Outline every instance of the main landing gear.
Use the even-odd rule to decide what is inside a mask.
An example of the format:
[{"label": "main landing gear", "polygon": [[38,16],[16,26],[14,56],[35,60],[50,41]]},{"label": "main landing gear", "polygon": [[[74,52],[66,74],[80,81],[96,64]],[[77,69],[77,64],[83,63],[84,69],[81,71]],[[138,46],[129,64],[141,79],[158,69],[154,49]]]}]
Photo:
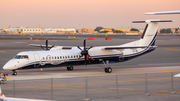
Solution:
[{"label": "main landing gear", "polygon": [[18,73],[14,70],[12,70],[11,75],[16,76],[17,74]]},{"label": "main landing gear", "polygon": [[67,66],[67,70],[70,71],[71,71],[75,68],[72,66]]},{"label": "main landing gear", "polygon": [[105,64],[104,60],[103,62],[105,66],[105,72],[107,73],[111,73],[112,72],[112,68],[110,67],[109,66],[109,60],[107,60]]}]

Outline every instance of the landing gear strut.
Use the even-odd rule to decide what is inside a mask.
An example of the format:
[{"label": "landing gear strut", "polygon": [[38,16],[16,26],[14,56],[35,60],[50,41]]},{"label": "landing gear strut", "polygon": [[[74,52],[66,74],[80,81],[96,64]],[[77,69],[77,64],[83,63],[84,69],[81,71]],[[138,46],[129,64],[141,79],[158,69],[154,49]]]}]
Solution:
[{"label": "landing gear strut", "polygon": [[14,70],[12,70],[11,75],[16,76],[17,74],[18,73]]},{"label": "landing gear strut", "polygon": [[110,67],[109,66],[109,60],[107,60],[105,64],[104,60],[103,62],[105,66],[105,72],[107,73],[111,73],[112,72],[112,68]]},{"label": "landing gear strut", "polygon": [[75,68],[72,66],[67,66],[67,70],[70,71],[71,71]]}]

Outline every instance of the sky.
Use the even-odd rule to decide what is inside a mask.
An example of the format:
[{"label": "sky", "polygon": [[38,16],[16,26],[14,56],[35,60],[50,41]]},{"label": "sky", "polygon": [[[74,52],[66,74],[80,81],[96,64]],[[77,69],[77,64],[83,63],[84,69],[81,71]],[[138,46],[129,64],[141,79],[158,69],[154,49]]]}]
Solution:
[{"label": "sky", "polygon": [[94,29],[98,26],[101,26],[107,28],[123,29],[136,28],[141,29],[139,28],[144,28],[145,24],[136,24],[131,21],[139,21],[150,19],[175,20],[175,22],[162,23],[158,25],[161,28],[180,28],[180,14],[166,15],[145,15],[144,13],[150,12],[169,11],[173,11],[180,10],[180,0],[0,0],[0,28],[19,27],[35,27],[48,28],[46,27],[55,28],[74,28],[78,29],[84,27]]}]

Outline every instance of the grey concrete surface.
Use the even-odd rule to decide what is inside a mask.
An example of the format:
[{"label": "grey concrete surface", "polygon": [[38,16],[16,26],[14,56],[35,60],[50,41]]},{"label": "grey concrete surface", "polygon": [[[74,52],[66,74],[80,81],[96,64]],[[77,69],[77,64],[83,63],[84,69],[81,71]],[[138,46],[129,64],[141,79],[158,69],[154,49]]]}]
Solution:
[{"label": "grey concrete surface", "polygon": [[[161,101],[167,101],[171,100],[175,101],[179,101],[180,97],[180,78],[172,78],[172,73],[176,74],[180,72],[180,36],[176,35],[168,36],[158,36],[157,39],[156,44],[158,47],[155,51],[123,63],[110,64],[114,71],[110,74],[104,73],[103,65],[89,65],[88,67],[82,66],[75,66],[75,71],[67,71],[65,67],[51,68],[43,69],[42,73],[39,69],[22,70],[18,70],[18,76],[13,76],[9,75],[7,80],[5,84],[1,84],[2,90],[5,95],[11,97],[17,97],[39,99],[44,99],[51,100],[53,94],[53,100],[66,101],[81,101],[86,98],[86,96],[94,101],[117,101],[121,100],[126,101],[132,100],[137,101],[150,101],[154,100]],[[22,51],[37,50],[42,50],[39,48],[33,47],[29,47],[28,44],[45,44],[45,39],[49,37],[49,43],[54,45],[67,46],[74,46],[78,45],[82,46],[84,38],[90,37],[94,37],[94,40],[87,40],[87,45],[101,46],[106,45],[117,45],[125,43],[136,40],[140,38],[140,36],[106,36],[102,35],[98,36],[93,36],[89,35],[87,36],[77,35],[75,39],[69,39],[68,35],[60,36],[50,36],[32,36],[33,40],[30,40],[28,36],[6,35],[0,35],[0,67],[2,67],[7,61],[15,56],[18,52]],[[112,37],[114,40],[104,40],[105,37]],[[1,72],[11,72],[9,71],[1,70]],[[86,87],[86,76],[87,78],[87,90]],[[117,92],[117,81],[118,83],[118,95]],[[176,91],[176,94],[172,93],[172,91]],[[146,93],[151,94],[147,97]],[[116,98],[117,95],[122,98]],[[51,78],[53,78],[53,82],[51,82]],[[146,77],[146,72],[147,74],[147,80]]]}]

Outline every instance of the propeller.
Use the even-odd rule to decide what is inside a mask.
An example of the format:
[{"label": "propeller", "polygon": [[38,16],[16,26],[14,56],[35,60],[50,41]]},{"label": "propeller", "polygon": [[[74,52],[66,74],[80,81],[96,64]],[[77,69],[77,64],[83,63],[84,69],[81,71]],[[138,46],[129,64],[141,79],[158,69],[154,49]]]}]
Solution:
[{"label": "propeller", "polygon": [[48,39],[47,37],[45,44],[46,44],[45,49],[41,44],[41,48],[46,51],[49,50],[55,46],[55,45],[50,46],[52,47],[48,47]]},{"label": "propeller", "polygon": [[87,60],[91,59],[94,60],[88,53],[88,50],[92,48],[94,46],[92,46],[88,48],[86,48],[86,40],[85,38],[83,43],[84,49],[82,50],[78,45],[77,48],[81,50],[81,56],[77,59],[79,59],[84,56],[85,58],[84,57],[85,61],[85,65],[87,66]]}]

